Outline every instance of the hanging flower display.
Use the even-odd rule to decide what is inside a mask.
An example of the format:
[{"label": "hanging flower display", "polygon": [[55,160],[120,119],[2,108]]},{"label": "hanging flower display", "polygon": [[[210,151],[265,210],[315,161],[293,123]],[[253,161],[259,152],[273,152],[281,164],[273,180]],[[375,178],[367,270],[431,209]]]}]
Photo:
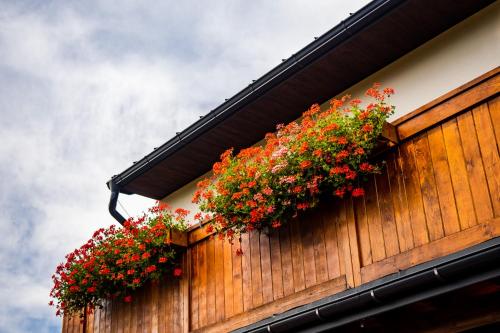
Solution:
[{"label": "hanging flower display", "polygon": [[123,228],[112,227],[97,230],[89,241],[82,246],[66,256],[66,263],[59,265],[52,277],[54,285],[50,295],[55,301],[49,303],[57,308],[57,315],[77,313],[86,307],[91,311],[106,298],[120,298],[126,302],[132,302],[131,291],[143,285],[150,280],[157,280],[169,272],[175,277],[182,276],[182,271],[177,262],[177,255],[175,247],[171,246],[171,234],[174,230],[187,231],[186,217],[189,212],[183,209],[172,211],[165,205],[159,203],[138,219],[130,218],[125,222]]},{"label": "hanging flower display", "polygon": [[278,125],[275,133],[267,134],[263,144],[244,149],[235,155],[232,149],[228,150],[221,155],[221,160],[213,165],[212,176],[197,183],[198,189],[193,198],[193,202],[198,204],[202,213],[195,215],[201,221],[208,221],[207,232],[213,231],[230,238],[237,234],[255,229],[270,228],[278,228],[290,218],[296,216],[299,211],[308,209],[317,205],[321,193],[330,192],[339,197],[349,195],[356,197],[365,195],[362,185],[370,174],[379,172],[379,167],[370,163],[368,157],[382,131],[383,124],[394,111],[394,107],[386,103],[386,98],[393,94],[395,90],[388,88],[381,90],[379,84],[376,84],[365,93],[374,101],[363,107],[360,99],[352,99],[348,96],[331,100],[328,109],[322,110],[318,104],[313,105],[305,112],[300,120],[284,125]]}]

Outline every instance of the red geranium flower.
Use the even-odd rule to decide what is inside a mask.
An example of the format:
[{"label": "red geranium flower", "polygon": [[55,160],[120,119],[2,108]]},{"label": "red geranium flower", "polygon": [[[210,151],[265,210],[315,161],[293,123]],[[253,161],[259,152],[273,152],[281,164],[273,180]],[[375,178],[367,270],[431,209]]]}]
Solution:
[{"label": "red geranium flower", "polygon": [[352,190],[352,196],[355,197],[359,197],[364,195],[365,193],[364,189],[362,188],[356,188]]},{"label": "red geranium flower", "polygon": [[180,268],[174,268],[173,273],[174,276],[176,277],[180,277],[182,274],[182,269]]},{"label": "red geranium flower", "polygon": [[150,273],[155,271],[156,270],[156,266],[155,265],[151,265],[147,267],[145,271],[147,272],[145,273]]}]

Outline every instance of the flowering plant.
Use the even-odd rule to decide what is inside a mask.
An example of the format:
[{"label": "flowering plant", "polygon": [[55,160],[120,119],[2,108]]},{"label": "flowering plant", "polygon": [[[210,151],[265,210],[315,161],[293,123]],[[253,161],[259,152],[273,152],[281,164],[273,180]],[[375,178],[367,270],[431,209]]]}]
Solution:
[{"label": "flowering plant", "polygon": [[50,301],[49,305],[56,306],[58,315],[75,313],[87,306],[91,310],[101,305],[102,299],[120,297],[126,302],[130,302],[132,298],[129,292],[143,285],[149,280],[157,280],[164,274],[171,271],[174,276],[181,276],[182,270],[175,262],[176,252],[170,243],[172,230],[187,231],[187,224],[185,218],[189,212],[183,209],[178,209],[173,212],[166,205],[157,203],[150,211],[139,218],[131,218],[126,221],[123,228],[117,228],[113,225],[107,229],[101,228],[94,233],[92,238],[81,247],[66,256],[66,263],[60,264],[52,277],[54,285],[49,295],[57,301]]},{"label": "flowering plant", "polygon": [[223,153],[220,161],[214,164],[212,176],[197,183],[198,189],[193,198],[193,202],[198,204],[202,212],[194,216],[201,221],[209,221],[207,232],[215,231],[230,238],[239,233],[267,227],[277,228],[288,219],[297,215],[298,211],[314,207],[318,202],[320,193],[331,191],[340,198],[348,194],[354,197],[365,195],[360,183],[369,175],[379,171],[379,167],[368,162],[368,155],[376,144],[384,123],[394,111],[394,107],[386,104],[384,100],[395,92],[390,87],[380,91],[380,84],[376,84],[365,93],[375,101],[362,108],[360,99],[352,99],[348,96],[330,101],[330,107],[323,111],[318,104],[312,105],[303,115],[300,121],[295,121],[285,125],[278,125],[276,133],[266,135],[264,144],[241,150],[236,156],[231,149]]}]

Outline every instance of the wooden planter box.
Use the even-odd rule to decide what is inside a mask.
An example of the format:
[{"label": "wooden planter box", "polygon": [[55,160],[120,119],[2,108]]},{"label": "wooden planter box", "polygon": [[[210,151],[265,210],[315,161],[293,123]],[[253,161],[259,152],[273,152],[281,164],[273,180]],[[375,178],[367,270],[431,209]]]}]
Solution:
[{"label": "wooden planter box", "polygon": [[393,147],[399,143],[399,139],[396,127],[386,121],[383,126],[381,134],[377,140],[377,145],[373,150],[371,156],[375,157],[386,151],[392,147]]},{"label": "wooden planter box", "polygon": [[187,231],[183,232],[176,230],[171,230],[170,233],[170,240],[171,244],[177,247],[183,248],[187,248],[188,244],[188,233]]}]

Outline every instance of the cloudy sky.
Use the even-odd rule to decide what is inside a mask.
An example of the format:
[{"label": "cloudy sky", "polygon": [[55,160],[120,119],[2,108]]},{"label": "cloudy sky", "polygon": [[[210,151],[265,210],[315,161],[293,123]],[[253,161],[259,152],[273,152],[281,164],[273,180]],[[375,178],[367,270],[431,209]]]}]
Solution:
[{"label": "cloudy sky", "polygon": [[[308,43],[315,37],[325,32],[368,1],[357,0],[291,1],[159,1],[147,3],[143,1],[0,0],[0,293],[0,332],[60,332],[60,320],[47,305],[52,273],[65,254],[84,242],[96,228],[114,223],[107,211],[109,193],[105,185],[110,176],[119,172],[207,112]],[[121,197],[121,203],[132,216],[153,202],[137,196]]]}]

